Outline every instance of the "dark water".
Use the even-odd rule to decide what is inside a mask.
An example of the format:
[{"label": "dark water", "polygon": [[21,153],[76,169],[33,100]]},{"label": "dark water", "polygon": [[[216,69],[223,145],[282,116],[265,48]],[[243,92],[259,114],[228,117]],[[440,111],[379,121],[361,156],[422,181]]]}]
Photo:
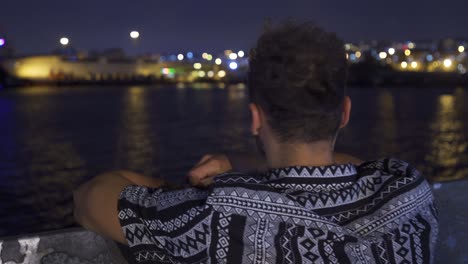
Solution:
[{"label": "dark water", "polygon": [[[159,175],[174,182],[182,182],[186,172],[205,152],[229,152],[253,149],[253,141],[249,138],[246,90],[238,86],[220,88],[197,85],[192,87],[158,86],[108,87],[28,88],[0,92],[0,235],[19,234],[60,228],[73,225],[71,194],[76,185],[102,171],[119,168],[130,169],[149,175]],[[431,181],[444,181],[468,178],[468,90],[461,88],[419,88],[399,87],[395,88],[350,88],[350,94],[353,100],[353,111],[350,125],[342,133],[338,143],[338,149],[368,159],[392,155],[410,161],[426,174]]]}]

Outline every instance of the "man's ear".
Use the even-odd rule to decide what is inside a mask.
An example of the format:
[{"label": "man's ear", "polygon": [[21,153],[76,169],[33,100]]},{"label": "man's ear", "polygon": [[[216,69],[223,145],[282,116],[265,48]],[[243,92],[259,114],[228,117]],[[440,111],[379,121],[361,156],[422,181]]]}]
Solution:
[{"label": "man's ear", "polygon": [[251,131],[252,135],[257,135],[259,134],[259,130],[261,127],[260,109],[259,108],[256,104],[252,103],[249,104],[249,108],[250,110],[252,119],[251,124]]},{"label": "man's ear", "polygon": [[351,104],[351,100],[349,96],[345,96],[343,102],[342,116],[340,125],[340,129],[345,127],[348,124],[350,116],[352,103]]}]

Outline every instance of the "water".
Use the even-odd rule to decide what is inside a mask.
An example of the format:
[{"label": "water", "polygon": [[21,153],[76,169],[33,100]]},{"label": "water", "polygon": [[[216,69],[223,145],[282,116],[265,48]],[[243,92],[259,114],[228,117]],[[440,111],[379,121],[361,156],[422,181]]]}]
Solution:
[{"label": "water", "polygon": [[[112,169],[130,169],[149,175],[159,175],[175,183],[183,182],[187,171],[204,153],[246,151],[254,148],[253,140],[249,136],[249,114],[247,110],[248,97],[243,86],[231,86],[223,88],[199,85],[190,87],[176,86],[86,87],[39,87],[0,91],[0,236],[56,229],[74,225],[72,214],[72,192],[78,184],[100,172]],[[468,90],[461,88],[426,88],[396,87],[392,88],[351,88],[349,92],[353,100],[353,109],[350,125],[341,133],[337,148],[365,159],[393,156],[412,162],[432,181],[444,181],[468,178],[468,103]]]}]

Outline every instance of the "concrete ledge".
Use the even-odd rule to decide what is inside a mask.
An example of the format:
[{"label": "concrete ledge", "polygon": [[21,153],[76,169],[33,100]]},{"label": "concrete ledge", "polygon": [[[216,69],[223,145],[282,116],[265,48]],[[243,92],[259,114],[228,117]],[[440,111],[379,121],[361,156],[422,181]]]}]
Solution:
[{"label": "concrete ledge", "polygon": [[91,232],[78,228],[66,229],[57,231],[40,233],[29,236],[19,237],[12,237],[0,239],[0,263],[17,264],[28,264],[32,263],[53,264],[61,264],[65,263],[70,264],[103,264],[107,263],[120,264],[127,263],[122,256],[116,243]]}]

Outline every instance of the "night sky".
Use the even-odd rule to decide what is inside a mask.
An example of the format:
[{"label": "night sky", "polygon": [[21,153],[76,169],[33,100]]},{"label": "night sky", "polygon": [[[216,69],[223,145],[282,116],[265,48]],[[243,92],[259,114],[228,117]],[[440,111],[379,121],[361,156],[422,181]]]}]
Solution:
[{"label": "night sky", "polygon": [[[252,46],[256,37],[261,31],[263,22],[266,17],[279,18],[292,17],[312,20],[349,41],[380,39],[404,40],[435,39],[443,37],[461,37],[468,38],[468,0],[429,0],[421,1],[401,0],[389,1],[367,0],[350,1],[310,0],[250,0],[228,1],[216,0],[197,1],[193,0],[175,1],[141,0],[60,0],[2,0],[0,4],[0,34],[6,35],[19,54],[49,52],[58,46],[58,41],[61,36],[69,37],[74,47],[81,49],[99,49],[120,47],[131,53],[136,48],[141,52],[218,51],[226,49],[246,49]],[[141,38],[137,48],[133,46],[128,34],[133,29],[140,31]]]}]

